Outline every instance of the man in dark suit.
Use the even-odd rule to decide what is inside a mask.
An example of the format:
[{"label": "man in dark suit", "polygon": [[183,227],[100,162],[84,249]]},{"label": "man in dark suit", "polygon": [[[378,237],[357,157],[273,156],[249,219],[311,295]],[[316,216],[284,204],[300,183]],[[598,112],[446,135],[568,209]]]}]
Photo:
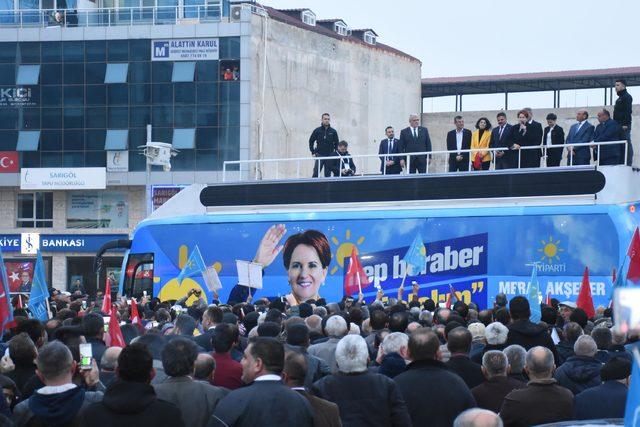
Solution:
[{"label": "man in dark suit", "polygon": [[[531,146],[539,146],[542,144],[543,130],[541,123],[534,121],[532,109],[527,107],[522,110],[528,111],[529,119],[526,124],[528,133],[530,134],[530,138],[532,142]],[[543,151],[535,149],[524,149],[522,155],[522,163],[521,167],[526,168],[536,168],[540,166],[540,159]]]},{"label": "man in dark suit", "polygon": [[613,118],[621,127],[623,131],[623,139],[627,141],[627,154],[626,165],[631,167],[633,158],[633,146],[631,143],[632,111],[633,98],[628,92],[626,88],[627,83],[625,79],[617,79],[615,82],[615,89],[618,96],[614,106]]},{"label": "man in dark suit", "polygon": [[557,125],[557,116],[553,113],[551,113],[546,116],[548,126],[544,128],[543,141],[543,145],[546,149],[546,163],[548,167],[555,167],[559,166],[562,158],[563,147],[557,148],[551,148],[555,145],[560,145],[564,144],[564,133],[563,128]]},{"label": "man in dark suit", "polygon": [[295,351],[286,352],[284,367],[282,375],[284,383],[289,387],[304,397],[309,403],[312,409],[314,421],[314,427],[339,427],[342,425],[340,417],[340,413],[337,404],[315,396],[310,393],[305,389],[304,385],[307,368],[307,362],[303,354]]},{"label": "man in dark suit", "polygon": [[460,150],[468,150],[471,146],[471,142],[472,132],[464,128],[464,119],[459,115],[454,118],[455,129],[448,132],[446,137],[447,151],[456,151],[449,154],[449,172],[464,171],[469,171],[469,152],[463,152]]},{"label": "man in dark suit", "polygon": [[209,352],[213,351],[212,340],[216,325],[222,323],[223,319],[223,311],[218,307],[208,307],[203,314],[202,319],[202,325],[204,332],[193,339],[196,343],[206,351]]},{"label": "man in dark suit", "polygon": [[[403,153],[429,152],[433,149],[427,128],[418,125],[420,120],[418,115],[410,115],[409,120],[410,126],[402,130],[400,136],[400,141]],[[425,173],[428,161],[430,160],[428,155],[415,155],[409,157],[408,173]],[[400,162],[404,165],[404,159]]]},{"label": "man in dark suit", "polygon": [[243,372],[242,379],[248,386],[232,391],[218,403],[209,425],[211,427],[224,426],[247,427],[266,425],[313,426],[313,413],[310,405],[304,397],[284,385],[280,376],[284,366],[284,349],[283,344],[274,338],[266,337],[259,337],[249,343],[245,351],[242,361]]},{"label": "man in dark suit", "polygon": [[459,375],[470,389],[483,383],[484,379],[481,366],[470,359],[469,355],[472,339],[472,335],[466,327],[459,326],[450,331],[447,336],[447,347],[451,355],[446,365],[454,372]]},{"label": "man in dark suit", "polygon": [[495,163],[495,169],[508,169],[513,167],[513,153],[508,150],[512,144],[512,138],[511,134],[512,130],[512,125],[508,124],[505,112],[501,112],[497,114],[497,126],[492,129],[492,132],[490,144],[490,148],[504,148],[504,151],[497,151],[495,155],[496,158]]},{"label": "man in dark suit", "polygon": [[[595,127],[593,138],[595,142],[619,141],[624,140],[623,135],[623,130],[619,123],[612,119],[608,110],[602,109],[597,115],[599,124]],[[600,159],[599,165],[612,165],[625,164],[624,157],[624,144],[613,144],[611,145],[603,145],[594,148],[594,160]]]},{"label": "man in dark suit", "polygon": [[380,141],[378,153],[381,161],[380,172],[383,174],[400,174],[402,170],[401,162],[404,158],[398,156],[396,157],[387,157],[383,155],[402,153],[399,140],[395,138],[393,126],[388,126],[385,130],[386,138]]},{"label": "man in dark suit", "polygon": [[[332,155],[332,154],[337,148],[339,140],[338,134],[336,130],[330,126],[330,115],[327,113],[323,113],[321,120],[321,125],[313,131],[309,139],[309,146],[312,156],[317,157],[327,157]],[[313,177],[318,177],[320,170],[324,169],[324,176],[329,177],[331,172],[329,166],[331,161],[329,160],[314,161]]]},{"label": "man in dark suit", "polygon": [[[588,117],[588,112],[584,109],[577,110],[576,117],[577,123],[571,126],[569,133],[566,139],[566,144],[589,143],[593,141],[594,126],[587,121]],[[573,147],[569,147],[568,160],[568,165],[589,165],[591,158],[591,151],[590,146],[584,145],[586,146]]]}]

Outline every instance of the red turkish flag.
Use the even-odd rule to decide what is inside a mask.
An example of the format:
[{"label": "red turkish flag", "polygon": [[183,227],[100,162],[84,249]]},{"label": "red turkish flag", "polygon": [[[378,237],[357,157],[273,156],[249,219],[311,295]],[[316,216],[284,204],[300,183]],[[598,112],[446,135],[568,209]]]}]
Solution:
[{"label": "red turkish flag", "polygon": [[14,151],[0,151],[0,173],[15,173],[19,172],[19,157],[18,152]]},{"label": "red turkish flag", "polygon": [[131,302],[130,319],[132,324],[140,324],[140,318],[136,301],[133,297],[131,300]]},{"label": "red turkish flag", "polygon": [[627,274],[627,279],[635,283],[640,281],[640,233],[637,227],[631,241],[627,254],[630,258],[630,262]]},{"label": "red turkish flag", "polygon": [[107,315],[111,315],[112,311],[111,291],[110,290],[108,286],[107,287],[104,294],[103,301],[101,309],[102,312]]},{"label": "red turkish flag", "polygon": [[360,289],[370,284],[368,277],[364,271],[357,254],[355,246],[354,245],[350,258],[349,266],[344,278],[344,289],[345,295],[350,295],[357,294]]},{"label": "red turkish flag", "polygon": [[590,319],[595,316],[595,310],[592,297],[589,279],[589,272],[588,267],[585,267],[584,275],[577,301],[576,302],[577,307],[585,311],[585,312]]},{"label": "red turkish flag", "polygon": [[116,310],[112,308],[111,312],[109,326],[110,346],[120,347],[124,348],[126,345],[124,338],[122,334],[119,322],[116,315]]}]

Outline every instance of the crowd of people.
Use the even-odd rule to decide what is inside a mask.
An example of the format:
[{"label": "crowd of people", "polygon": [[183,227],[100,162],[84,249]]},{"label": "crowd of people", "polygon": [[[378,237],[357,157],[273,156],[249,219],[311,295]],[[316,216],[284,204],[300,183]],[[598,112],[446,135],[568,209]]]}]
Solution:
[{"label": "crowd of people", "polygon": [[[16,325],[5,333],[2,345],[6,350],[0,362],[0,380],[4,399],[0,399],[0,425],[31,426],[257,426],[525,426],[576,419],[623,418],[633,359],[632,348],[640,346],[639,336],[620,333],[613,325],[611,309],[599,307],[593,319],[570,301],[541,304],[541,322],[532,323],[529,301],[520,295],[508,301],[504,293],[497,296],[493,307],[481,310],[476,303],[459,300],[447,307],[418,296],[419,286],[415,283],[407,299],[401,286],[396,298],[387,298],[379,291],[374,302],[366,303],[362,295],[328,303],[320,297],[302,302],[282,298],[206,303],[198,289],[190,290],[177,302],[143,296],[137,305],[140,315],[132,317],[132,307],[126,298],[119,298],[113,306],[124,338],[122,345],[114,345],[106,331],[100,294],[93,300],[81,292],[53,292],[50,304],[53,317],[44,323],[32,317],[26,308],[15,308]],[[82,361],[81,344],[91,344],[92,362]]]},{"label": "crowd of people", "polygon": [[[499,112],[496,117],[496,126],[485,116],[477,120],[473,131],[466,129],[463,116],[457,115],[454,119],[455,128],[446,134],[446,149],[449,153],[447,161],[449,172],[476,170],[489,170],[493,162],[495,169],[554,167],[559,166],[564,156],[567,165],[588,165],[593,160],[602,165],[632,164],[633,152],[630,136],[632,121],[632,98],[626,88],[626,80],[620,79],[615,81],[615,88],[618,96],[612,113],[604,107],[598,112],[596,125],[589,122],[589,112],[585,109],[579,109],[576,113],[576,121],[567,132],[558,124],[556,114],[551,113],[546,116],[547,127],[534,120],[531,108],[524,108],[517,113],[517,124],[509,124],[505,112]],[[432,158],[431,154],[410,155],[434,151],[428,129],[420,124],[419,115],[410,115],[408,127],[401,130],[399,138],[396,138],[394,128],[389,125],[385,130],[385,137],[379,143],[380,169],[381,174],[425,173]],[[353,159],[347,150],[348,142],[339,139],[338,132],[331,126],[330,115],[324,112],[321,125],[313,131],[309,139],[309,147],[312,157],[335,157],[336,159],[320,159],[314,164],[313,177],[317,177],[324,170],[324,176],[353,176],[356,171]],[[627,143],[596,145],[592,144],[625,140]]]}]

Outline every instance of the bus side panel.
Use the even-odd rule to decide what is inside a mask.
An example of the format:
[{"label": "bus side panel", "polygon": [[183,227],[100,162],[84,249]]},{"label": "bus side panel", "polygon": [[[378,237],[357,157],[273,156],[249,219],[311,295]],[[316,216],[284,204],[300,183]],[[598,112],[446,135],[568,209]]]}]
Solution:
[{"label": "bus side panel", "polygon": [[[496,294],[502,292],[510,296],[526,293],[534,262],[537,266],[541,297],[549,296],[563,300],[576,300],[584,268],[589,267],[594,304],[607,306],[610,293],[612,268],[619,266],[622,254],[620,248],[625,246],[633,230],[623,210],[620,217],[602,213],[571,213],[571,207],[552,207],[544,209],[536,208],[534,214],[527,214],[527,208],[522,209],[522,215],[484,216],[481,208],[475,216],[455,216],[455,210],[442,210],[439,216],[432,216],[433,211],[416,211],[404,218],[397,218],[398,212],[390,213],[388,218],[376,211],[376,219],[367,219],[368,212],[361,212],[361,218],[335,219],[322,220],[322,214],[308,214],[308,220],[287,221],[284,213],[280,221],[260,221],[261,215],[252,215],[252,221],[215,223],[215,217],[208,222],[171,224],[151,224],[136,231],[131,252],[154,252],[154,294],[165,300],[179,299],[192,287],[202,287],[209,302],[213,298],[200,275],[195,275],[178,284],[176,277],[197,244],[207,266],[215,266],[224,287],[219,291],[221,301],[226,302],[230,292],[237,282],[236,260],[252,260],[264,233],[275,223],[285,223],[287,230],[281,244],[291,235],[311,229],[318,230],[326,236],[332,255],[319,295],[330,301],[340,300],[344,296],[343,283],[351,249],[355,246],[371,283],[362,287],[368,301],[375,297],[377,286],[389,297],[395,297],[404,276],[405,265],[402,259],[417,235],[425,244],[427,263],[416,275],[407,277],[405,297],[410,292],[412,280],[420,285],[419,298],[431,298],[438,302],[444,302],[452,286],[467,301],[476,302],[480,308],[490,307]],[[291,291],[281,253],[264,271],[262,289],[257,289],[254,298],[283,296]],[[627,224],[619,231],[621,221]]]}]

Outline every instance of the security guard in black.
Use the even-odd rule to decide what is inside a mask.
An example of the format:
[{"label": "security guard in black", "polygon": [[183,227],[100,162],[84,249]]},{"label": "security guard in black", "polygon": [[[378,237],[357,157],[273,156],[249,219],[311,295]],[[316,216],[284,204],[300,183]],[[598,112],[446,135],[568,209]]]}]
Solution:
[{"label": "security guard in black", "polygon": [[[339,140],[338,134],[336,130],[330,126],[330,116],[327,112],[322,115],[322,121],[321,125],[313,131],[309,139],[309,146],[312,156],[317,157],[327,157],[332,155],[337,148]],[[320,170],[324,169],[324,176],[327,177],[331,175],[330,165],[327,164],[328,160],[314,161],[313,177],[318,177],[319,171]]]}]

